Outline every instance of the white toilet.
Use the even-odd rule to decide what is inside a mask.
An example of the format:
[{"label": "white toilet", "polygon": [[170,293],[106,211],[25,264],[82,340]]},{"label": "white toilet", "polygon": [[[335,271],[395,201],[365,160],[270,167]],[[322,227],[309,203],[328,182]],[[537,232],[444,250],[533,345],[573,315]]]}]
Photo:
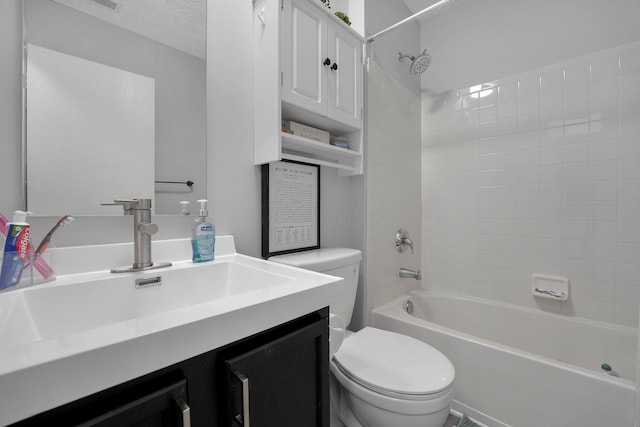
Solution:
[{"label": "white toilet", "polygon": [[[366,327],[356,333],[347,331],[341,346],[336,347],[342,337],[338,328],[330,331],[331,341],[330,368],[339,385],[334,381],[331,388],[332,416],[348,427],[442,427],[446,422],[453,393],[454,367],[444,355],[429,345],[413,338],[400,334],[370,327]],[[349,325],[355,301],[361,256],[361,252],[355,249],[335,248],[326,248],[272,257],[268,260],[344,278],[343,296],[339,303],[331,306],[330,310],[333,315],[332,327],[343,319],[345,325]]]}]

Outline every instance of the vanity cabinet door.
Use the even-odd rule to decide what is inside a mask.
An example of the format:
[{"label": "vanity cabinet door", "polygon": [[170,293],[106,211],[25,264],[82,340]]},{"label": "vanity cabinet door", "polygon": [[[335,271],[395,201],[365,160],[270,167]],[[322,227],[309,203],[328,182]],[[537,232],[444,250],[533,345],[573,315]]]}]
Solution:
[{"label": "vanity cabinet door", "polygon": [[109,410],[100,415],[78,425],[84,427],[134,426],[139,427],[191,427],[191,410],[187,403],[187,380],[176,383]]},{"label": "vanity cabinet door", "polygon": [[166,377],[152,379],[143,383],[129,386],[119,386],[30,418],[14,425],[15,427],[54,426],[104,427],[116,426],[121,427],[191,427],[191,412],[188,401],[187,379],[165,381]]},{"label": "vanity cabinet door", "polygon": [[225,361],[228,403],[228,426],[289,427],[329,427],[328,350],[328,326],[325,318],[237,356]]}]

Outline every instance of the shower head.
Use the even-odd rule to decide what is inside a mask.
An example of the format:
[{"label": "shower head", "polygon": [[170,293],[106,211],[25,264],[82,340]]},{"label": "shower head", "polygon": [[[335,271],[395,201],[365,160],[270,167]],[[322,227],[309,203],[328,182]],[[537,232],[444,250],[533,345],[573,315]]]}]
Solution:
[{"label": "shower head", "polygon": [[421,55],[415,56],[403,54],[402,52],[398,52],[398,58],[401,63],[404,58],[409,58],[412,62],[410,68],[410,72],[415,75],[421,74],[429,67],[431,60],[431,55],[427,54],[426,48]]}]

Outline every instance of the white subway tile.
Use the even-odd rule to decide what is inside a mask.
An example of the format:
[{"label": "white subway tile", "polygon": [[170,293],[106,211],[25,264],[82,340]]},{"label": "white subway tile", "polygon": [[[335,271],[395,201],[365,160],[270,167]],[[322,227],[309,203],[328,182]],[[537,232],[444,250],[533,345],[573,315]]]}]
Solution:
[{"label": "white subway tile", "polygon": [[620,74],[624,75],[637,72],[640,72],[640,50],[635,50],[631,51],[628,51],[620,54]]},{"label": "white subway tile", "polygon": [[564,155],[565,147],[561,145],[556,145],[552,146],[542,146],[540,149],[540,165],[562,164],[564,160]]},{"label": "white subway tile", "polygon": [[[618,242],[640,243],[640,219],[637,221],[620,221],[618,224]],[[640,260],[636,261],[640,263]]]},{"label": "white subway tile", "polygon": [[640,202],[636,201],[630,202],[622,201],[618,203],[619,210],[618,211],[618,221],[638,221],[640,218]]},{"label": "white subway tile", "polygon": [[[539,189],[539,198],[540,202],[562,202],[564,194],[563,189],[563,185],[559,183],[553,183],[551,184],[540,184]],[[543,203],[541,206],[545,206]]]},{"label": "white subway tile", "polygon": [[619,79],[617,76],[614,78],[610,78],[602,80],[592,81],[590,87],[590,98],[592,102],[595,100],[611,98],[612,97],[618,97],[619,91]]},{"label": "white subway tile", "polygon": [[564,127],[564,142],[567,144],[580,142],[584,142],[588,139],[589,131],[589,123],[583,123],[581,124],[569,125]]},{"label": "white subway tile", "polygon": [[564,165],[560,164],[556,164],[554,165],[541,165],[539,168],[540,177],[539,175],[539,181],[541,184],[560,183],[564,181]]},{"label": "white subway tile", "polygon": [[592,221],[605,221],[616,222],[618,215],[618,203],[614,201],[591,201],[590,205],[589,214],[589,219]]},{"label": "white subway tile", "polygon": [[589,234],[588,238],[593,241],[611,242],[615,242],[617,239],[617,222],[613,221],[595,221],[593,220],[589,222]]},{"label": "white subway tile", "polygon": [[640,115],[627,115],[625,116],[621,116],[619,120],[620,131],[620,137],[640,136]]},{"label": "white subway tile", "polygon": [[622,94],[619,100],[619,116],[634,115],[640,115],[640,96],[637,94]]},{"label": "white subway tile", "polygon": [[583,259],[587,259],[588,255],[588,241],[584,240],[563,240],[563,257],[578,260]]},{"label": "white subway tile", "polygon": [[587,285],[587,298],[592,301],[596,301],[602,303],[615,304],[616,294],[616,289],[615,285],[613,281],[596,281],[598,280],[591,277]]},{"label": "white subway tile", "polygon": [[498,135],[498,124],[497,120],[492,120],[484,123],[480,123],[478,127],[478,138],[480,139],[485,138],[494,137]]},{"label": "white subway tile", "polygon": [[516,115],[514,116],[504,117],[500,117],[498,121],[498,132],[500,136],[514,134],[518,131],[519,127],[519,123],[518,116]]},{"label": "white subway tile", "polygon": [[564,145],[564,161],[567,163],[581,163],[589,161],[589,147],[588,143],[585,142],[581,143]]},{"label": "white subway tile", "polygon": [[565,82],[565,89],[569,87],[573,87],[588,84],[590,79],[590,69],[589,64],[581,64],[579,65],[573,66],[565,68],[565,74],[564,78]]},{"label": "white subway tile", "polygon": [[589,184],[586,182],[576,182],[574,183],[566,183],[564,187],[564,199],[568,202],[589,202]]},{"label": "white subway tile", "polygon": [[498,104],[498,117],[501,118],[517,115],[518,113],[518,102],[517,98],[509,98],[503,101],[501,100]]},{"label": "white subway tile", "polygon": [[540,89],[540,77],[534,71],[535,76],[532,76],[528,78],[522,79],[518,82],[518,95],[520,98],[529,96],[534,95],[538,96]]},{"label": "white subway tile", "polygon": [[616,180],[618,177],[618,160],[605,160],[603,161],[591,161],[589,165],[589,178],[591,181],[608,180]]},{"label": "white subway tile", "polygon": [[605,262],[616,262],[616,247],[617,243],[614,241],[605,241],[589,240],[589,259],[594,261]]},{"label": "white subway tile", "polygon": [[541,238],[548,239],[558,239],[561,243],[562,233],[562,229],[563,225],[561,219],[555,220],[551,220],[541,219],[538,223],[539,235]]},{"label": "white subway tile", "polygon": [[605,79],[610,79],[613,77],[618,77],[619,73],[619,56],[613,56],[594,61],[591,63],[590,68],[591,73],[590,76],[591,83],[592,82]]},{"label": "white subway tile", "polygon": [[562,110],[564,103],[564,94],[562,90],[555,91],[543,92],[540,95],[539,101],[540,109],[543,110],[549,109],[550,110]]},{"label": "white subway tile", "polygon": [[559,127],[564,125],[563,101],[561,101],[559,106],[548,108],[550,107],[543,106],[539,114],[540,128],[554,128]]},{"label": "white subway tile", "polygon": [[565,163],[564,170],[564,181],[568,183],[573,182],[579,182],[588,181],[589,177],[589,164],[585,162],[586,163],[573,163],[571,164]]},{"label": "white subway tile", "polygon": [[640,243],[626,242],[619,242],[617,249],[617,260],[619,263],[630,264],[635,264],[640,265]]},{"label": "white subway tile", "polygon": [[614,201],[618,200],[618,181],[596,181],[589,184],[589,195],[591,201]]},{"label": "white subway tile", "polygon": [[[623,180],[619,182],[619,200],[624,201],[640,201],[640,180]],[[621,176],[625,173],[621,169]],[[633,171],[637,174],[637,169]]]},{"label": "white subway tile", "polygon": [[589,144],[589,159],[592,161],[610,160],[614,160],[618,158],[618,139],[608,139],[606,140],[592,140]]},{"label": "white subway tile", "polygon": [[638,324],[639,311],[637,306],[630,306],[617,304],[616,306],[615,317],[615,323],[624,326],[634,327],[637,328]]},{"label": "white subway tile", "polygon": [[590,116],[590,102],[579,102],[581,103],[569,104],[565,105],[564,110],[564,124],[568,126],[579,124],[588,123]]},{"label": "white subway tile", "polygon": [[584,103],[589,101],[589,89],[590,87],[588,83],[572,86],[566,86],[564,91],[564,95],[565,105],[568,105]]},{"label": "white subway tile", "polygon": [[629,285],[637,287],[640,287],[640,264],[627,264],[617,263],[616,274],[616,284]]},{"label": "white subway tile", "polygon": [[519,114],[518,119],[518,130],[521,132],[525,132],[532,131],[536,130],[540,128],[539,113],[537,110],[535,112]]},{"label": "white subway tile", "polygon": [[547,70],[545,70],[541,73],[540,80],[540,92],[543,93],[558,92],[562,92],[564,85],[564,72],[562,68],[558,67],[551,67]]},{"label": "white subway tile", "polygon": [[[563,224],[563,239],[582,239],[584,240],[588,239],[589,233],[589,225],[587,220],[587,213],[586,209],[581,209],[581,211],[574,214],[576,215],[571,215],[567,211],[567,207],[571,204],[567,203],[565,205],[565,220]],[[572,204],[576,206],[581,204]],[[581,212],[584,216],[579,215]]]},{"label": "white subway tile", "polygon": [[[583,220],[589,219],[589,202],[565,202],[563,207],[564,213],[564,219],[568,221],[580,221],[581,224]],[[564,225],[573,226],[568,223]]]},{"label": "white subway tile", "polygon": [[613,119],[619,117],[619,108],[620,100],[617,96],[600,99],[590,101],[590,118],[592,121],[599,120]]},{"label": "white subway tile", "polygon": [[620,170],[620,179],[625,180],[640,180],[640,158],[635,158],[621,158],[619,162]]},{"label": "white subway tile", "polygon": [[604,120],[592,121],[590,125],[590,129],[589,138],[592,140],[598,140],[616,138],[618,137],[618,118],[613,118]]},{"label": "white subway tile", "polygon": [[498,88],[498,97],[499,103],[513,99],[517,99],[518,93],[518,82],[512,82],[508,83],[501,84]]},{"label": "white subway tile", "polygon": [[622,75],[621,74],[619,82],[619,90],[620,96],[629,96],[633,94],[638,94],[640,91],[640,72],[636,72],[628,74]]},{"label": "white subway tile", "polygon": [[628,137],[620,138],[619,143],[620,158],[632,158],[640,157],[640,136],[636,136],[634,137]]}]

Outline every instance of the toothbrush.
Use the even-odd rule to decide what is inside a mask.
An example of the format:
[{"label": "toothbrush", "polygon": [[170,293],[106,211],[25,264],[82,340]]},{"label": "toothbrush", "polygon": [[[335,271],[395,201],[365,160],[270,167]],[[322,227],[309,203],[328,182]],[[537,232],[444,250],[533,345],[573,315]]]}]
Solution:
[{"label": "toothbrush", "polygon": [[71,215],[66,215],[62,217],[46,235],[40,243],[37,248],[33,257],[34,259],[41,255],[46,250],[51,239],[54,233],[58,228],[63,227],[71,223],[74,219]]}]

